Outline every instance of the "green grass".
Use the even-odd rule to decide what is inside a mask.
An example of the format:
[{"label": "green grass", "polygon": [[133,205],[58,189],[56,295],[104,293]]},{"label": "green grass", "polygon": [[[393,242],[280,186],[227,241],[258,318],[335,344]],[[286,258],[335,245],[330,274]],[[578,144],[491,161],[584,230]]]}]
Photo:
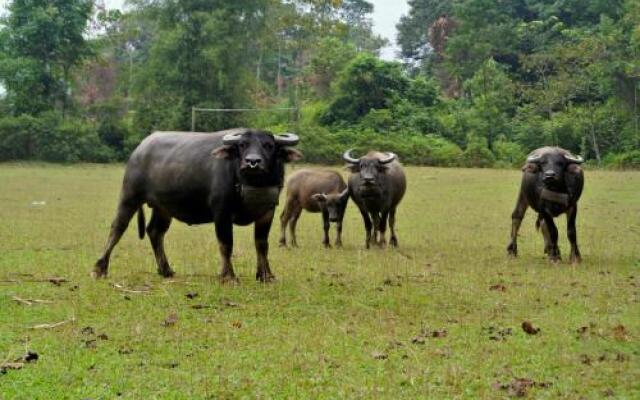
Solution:
[{"label": "green grass", "polygon": [[[551,264],[544,260],[542,236],[534,230],[534,214],[529,210],[521,231],[518,260],[506,258],[511,213],[519,185],[519,171],[407,168],[409,187],[396,221],[401,249],[364,250],[363,225],[354,203],[348,205],[344,231],[345,249],[322,249],[320,215],[304,213],[298,226],[299,249],[278,249],[279,224],[272,227],[270,261],[278,282],[264,285],[254,281],[255,255],[251,228],[235,228],[235,266],[240,285],[220,285],[215,278],[220,266],[213,225],[190,227],[174,221],[166,240],[167,253],[177,276],[167,281],[158,276],[148,240],[138,241],[134,221],[114,252],[108,280],[93,281],[88,275],[105,241],[116,204],[123,170],[121,166],[65,166],[8,164],[0,166],[0,363],[21,357],[27,349],[38,353],[39,360],[0,376],[0,399],[95,398],[342,398],[500,398],[515,395],[515,391],[498,387],[522,377],[551,386],[530,388],[525,395],[530,398],[597,399],[609,394],[618,399],[640,399],[640,173],[586,171],[586,184],[578,216],[578,238],[584,261],[581,265]],[[558,219],[563,257],[569,256],[564,217]],[[50,304],[23,305],[12,300],[13,296],[54,301]],[[526,319],[542,330],[538,335],[528,335],[519,327]],[[74,321],[52,329],[30,329],[37,324]],[[55,275],[70,280],[57,286],[45,280]],[[502,340],[490,339],[507,327],[513,331]],[[178,322],[168,327],[162,323],[175,312]],[[125,293],[115,285],[150,293]],[[430,337],[431,332],[445,329],[445,337]],[[505,285],[506,291],[489,290],[495,284]],[[199,295],[192,300],[184,296],[191,291]],[[33,206],[32,201],[47,201],[44,206]],[[82,330],[91,326],[94,335]],[[584,335],[576,331],[587,325]]]}]

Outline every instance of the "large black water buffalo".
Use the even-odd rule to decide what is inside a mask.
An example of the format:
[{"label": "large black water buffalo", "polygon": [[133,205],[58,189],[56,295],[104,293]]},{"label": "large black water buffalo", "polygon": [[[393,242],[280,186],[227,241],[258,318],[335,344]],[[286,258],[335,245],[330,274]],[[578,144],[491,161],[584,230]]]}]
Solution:
[{"label": "large black water buffalo", "polygon": [[297,144],[298,138],[294,133],[275,136],[266,131],[239,128],[215,133],[169,132],[156,132],[146,138],[133,152],[127,164],[121,193],[116,215],[103,254],[96,263],[93,272],[94,277],[106,276],[111,252],[125,231],[132,216],[138,210],[138,228],[140,239],[144,237],[144,217],[142,205],[146,203],[153,209],[151,219],[146,229],[154,251],[159,274],[165,277],[174,275],[164,251],[163,240],[173,217],[190,225],[214,222],[222,260],[222,267],[220,276],[222,280],[236,279],[231,262],[233,242],[233,224],[244,225],[255,223],[254,237],[257,254],[257,267],[256,280],[265,281],[273,279],[268,260],[268,236],[284,177],[284,163],[299,159],[302,154],[290,147]]},{"label": "large black water buffalo", "polygon": [[358,158],[351,157],[351,150],[347,150],[343,155],[343,159],[348,163],[348,167],[352,173],[349,178],[348,185],[350,195],[360,210],[364,221],[366,233],[366,248],[370,247],[373,227],[374,231],[374,242],[383,247],[386,243],[385,234],[388,217],[391,233],[390,244],[395,247],[399,244],[395,232],[395,219],[396,209],[406,190],[406,180],[405,175],[396,155],[392,153],[383,153],[371,151],[362,157]]},{"label": "large black water buffalo", "polygon": [[296,225],[303,209],[312,212],[322,212],[324,236],[323,243],[325,247],[331,247],[328,233],[331,221],[336,223],[337,236],[335,243],[337,247],[342,246],[341,236],[342,230],[342,223],[349,196],[346,183],[338,172],[324,169],[317,169],[305,168],[294,173],[287,179],[287,188],[286,203],[280,218],[281,222],[281,231],[280,246],[286,246],[286,228],[289,223],[291,235],[291,245],[297,248],[296,231]]},{"label": "large black water buffalo", "polygon": [[509,255],[517,256],[517,236],[520,225],[528,205],[538,213],[536,227],[541,229],[544,237],[545,245],[545,252],[552,261],[560,261],[560,252],[558,246],[558,231],[552,219],[563,213],[567,213],[567,233],[571,246],[571,263],[580,263],[581,258],[577,243],[576,227],[577,203],[583,190],[584,178],[582,169],[579,165],[584,161],[581,157],[573,155],[568,151],[557,147],[544,147],[531,152],[524,167],[521,186],[517,202],[512,217],[511,241],[507,248]]}]

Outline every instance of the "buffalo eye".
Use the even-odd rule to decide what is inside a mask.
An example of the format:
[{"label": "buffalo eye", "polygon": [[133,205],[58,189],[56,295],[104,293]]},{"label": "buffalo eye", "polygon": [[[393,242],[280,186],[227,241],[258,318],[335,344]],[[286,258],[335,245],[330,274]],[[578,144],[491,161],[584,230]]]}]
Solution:
[{"label": "buffalo eye", "polygon": [[248,146],[246,142],[239,142],[238,145],[239,149],[243,150],[244,149]]},{"label": "buffalo eye", "polygon": [[270,151],[273,150],[274,146],[272,143],[269,142],[265,142],[263,146],[265,149]]}]

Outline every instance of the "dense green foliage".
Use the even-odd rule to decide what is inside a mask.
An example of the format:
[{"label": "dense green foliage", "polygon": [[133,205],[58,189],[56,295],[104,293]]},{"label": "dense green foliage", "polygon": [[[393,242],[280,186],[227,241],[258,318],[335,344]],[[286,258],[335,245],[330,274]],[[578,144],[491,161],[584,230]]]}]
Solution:
[{"label": "dense green foliage", "polygon": [[88,0],[37,0],[33,1],[23,0],[15,0],[10,3],[8,16],[4,22],[5,27],[0,34],[0,73],[1,81],[8,93],[7,99],[15,114],[35,114],[53,109],[59,102],[64,113],[68,100],[68,89],[71,69],[81,63],[90,53],[90,49],[83,35],[87,21],[92,9],[92,2]]},{"label": "dense green foliage", "polygon": [[621,157],[633,159],[633,151],[640,148],[638,89],[640,78],[640,3],[634,0],[544,1],[521,1],[499,2],[475,0],[410,0],[411,9],[398,26],[402,53],[414,68],[414,73],[435,76],[456,111],[455,124],[445,124],[451,135],[461,124],[467,133],[484,137],[490,150],[497,156],[493,143],[498,139],[516,144],[524,150],[551,144],[563,146],[598,162],[616,159],[615,154],[629,154]]},{"label": "dense green foliage", "polygon": [[[409,0],[410,9],[397,26],[404,63],[380,60],[376,54],[385,41],[372,33],[370,15],[374,7],[365,0],[152,1],[131,0],[125,12],[105,9],[83,0],[45,2],[13,0],[0,24],[0,82],[7,93],[0,99],[1,127],[15,127],[19,132],[3,133],[1,159],[43,158],[68,161],[124,159],[134,146],[152,130],[191,130],[193,108],[298,108],[300,112],[246,113],[197,113],[195,130],[210,131],[241,125],[293,130],[302,134],[307,160],[335,163],[345,148],[395,150],[405,162],[434,165],[487,166],[517,166],[531,149],[545,145],[560,145],[584,156],[592,162],[623,168],[636,166],[640,142],[638,91],[640,76],[640,5],[634,0],[543,1],[539,0],[500,2],[481,0]],[[41,135],[35,126],[45,126],[51,134],[37,140],[63,152],[68,146],[69,155],[47,156],[33,148],[23,152],[23,138]],[[84,146],[76,145],[67,135],[76,126],[75,138],[82,137]]]}]

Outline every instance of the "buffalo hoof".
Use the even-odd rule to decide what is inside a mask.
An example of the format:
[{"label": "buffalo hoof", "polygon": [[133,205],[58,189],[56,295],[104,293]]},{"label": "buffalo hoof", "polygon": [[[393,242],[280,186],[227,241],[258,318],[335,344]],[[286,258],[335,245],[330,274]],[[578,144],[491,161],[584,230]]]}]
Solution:
[{"label": "buffalo hoof", "polygon": [[231,274],[227,273],[226,274],[222,274],[218,275],[218,279],[221,284],[239,284],[239,279],[232,272]]},{"label": "buffalo hoof", "polygon": [[580,255],[572,255],[571,258],[571,264],[576,265],[581,263],[582,261],[582,259]]},{"label": "buffalo hoof", "polygon": [[297,248],[299,247],[297,243],[298,242],[291,242],[291,247],[293,248]]},{"label": "buffalo hoof", "polygon": [[276,279],[274,275],[272,273],[268,272],[262,272],[260,271],[256,273],[256,280],[260,282],[267,283],[274,282]]},{"label": "buffalo hoof", "polygon": [[107,277],[107,273],[108,272],[95,269],[91,272],[90,276],[94,279],[98,279],[105,278]]},{"label": "buffalo hoof", "polygon": [[[517,248],[514,244],[510,244],[507,248],[508,257],[509,256],[515,258],[517,257]],[[546,252],[545,253],[546,255]]]},{"label": "buffalo hoof", "polygon": [[98,260],[95,265],[93,270],[91,273],[91,277],[95,279],[105,278],[107,276],[108,266],[107,262],[103,260]]},{"label": "buffalo hoof", "polygon": [[323,242],[324,247],[326,248],[330,248],[332,247],[330,243],[328,242]]},{"label": "buffalo hoof", "polygon": [[548,258],[551,263],[556,264],[560,262],[561,262],[561,258],[559,254],[552,254],[551,256],[550,254]]},{"label": "buffalo hoof", "polygon": [[342,242],[338,241],[335,242],[335,247],[338,248],[342,248],[343,246]]},{"label": "buffalo hoof", "polygon": [[386,244],[386,240],[379,240],[377,244],[379,248],[383,249],[386,248],[387,242]]},{"label": "buffalo hoof", "polygon": [[165,267],[167,268],[160,269],[158,270],[158,274],[163,277],[166,278],[170,278],[175,276],[175,272],[169,267]]},{"label": "buffalo hoof", "polygon": [[397,238],[392,236],[390,239],[389,243],[391,247],[397,248],[398,246],[398,242]]},{"label": "buffalo hoof", "polygon": [[549,259],[552,263],[556,263],[561,261],[561,256],[559,248],[557,246],[555,247],[550,246],[548,253],[547,252]]},{"label": "buffalo hoof", "polygon": [[286,249],[287,245],[286,240],[280,240],[279,243],[279,247],[285,247]]}]

